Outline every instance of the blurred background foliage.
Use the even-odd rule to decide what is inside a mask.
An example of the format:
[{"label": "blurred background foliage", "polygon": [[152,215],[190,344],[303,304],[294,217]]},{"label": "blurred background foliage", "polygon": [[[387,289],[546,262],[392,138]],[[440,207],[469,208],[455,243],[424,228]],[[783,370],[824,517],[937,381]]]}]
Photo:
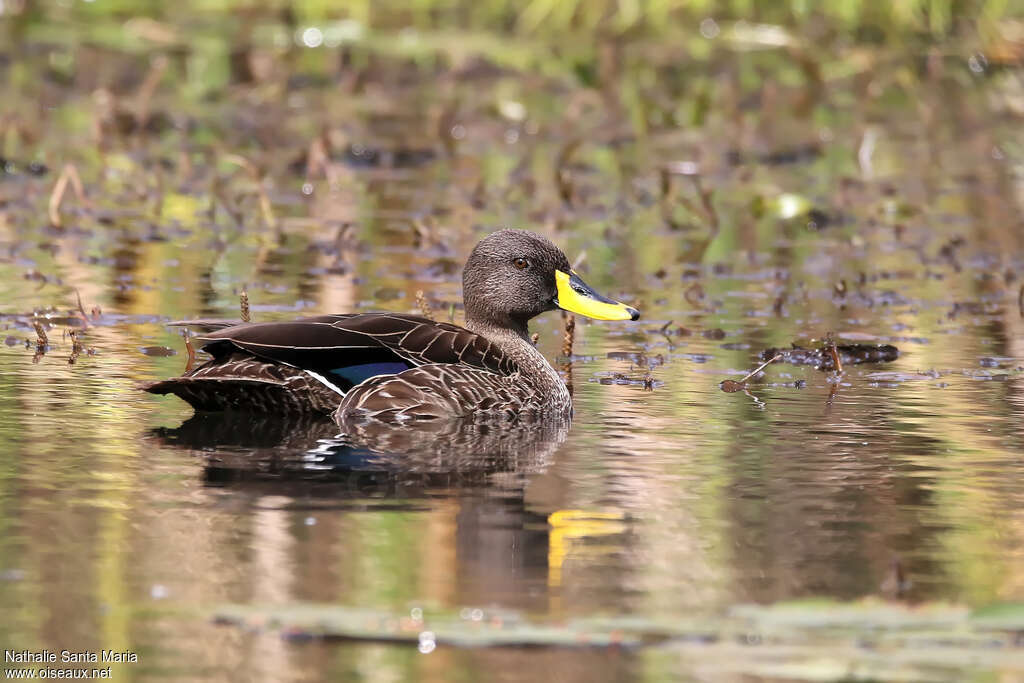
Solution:
[{"label": "blurred background foliage", "polygon": [[729,0],[721,3],[708,0],[352,0],[348,2],[304,0],[255,3],[248,0],[188,0],[170,3],[148,0],[59,0],[52,2],[1,0],[0,18],[7,18],[8,39],[84,40],[120,49],[147,49],[154,43],[173,45],[205,43],[213,54],[224,46],[249,43],[330,48],[369,46],[409,53],[481,53],[514,66],[570,70],[585,82],[598,72],[602,45],[610,41],[622,45],[670,45],[677,50],[705,52],[701,39],[719,37],[751,49],[780,47],[818,52],[857,46],[904,46],[912,50],[944,43],[987,50],[996,59],[1016,60],[1024,33],[1024,2],[1017,0],[842,0],[835,2]]},{"label": "blurred background foliage", "polygon": [[255,3],[248,0],[192,0],[170,3],[153,0],[107,0],[40,2],[29,0],[4,0],[8,13],[29,18],[58,15],[69,19],[149,17],[183,23],[211,15],[239,18],[254,14],[277,15],[288,21],[308,22],[353,21],[372,31],[409,27],[425,30],[443,28],[482,31],[506,36],[541,37],[563,41],[568,34],[600,33],[645,38],[671,34],[674,27],[709,17],[718,20],[769,23],[790,27],[813,39],[828,38],[869,42],[913,37],[933,39],[985,28],[991,23],[1023,12],[1020,0],[864,0],[761,2],[750,0],[550,0],[348,0],[302,0]]}]

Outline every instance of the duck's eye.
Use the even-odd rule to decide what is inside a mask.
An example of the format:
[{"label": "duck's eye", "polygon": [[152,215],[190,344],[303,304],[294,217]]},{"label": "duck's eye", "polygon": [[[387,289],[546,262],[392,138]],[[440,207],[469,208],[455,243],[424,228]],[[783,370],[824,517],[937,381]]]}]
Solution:
[{"label": "duck's eye", "polygon": [[513,259],[512,263],[515,268],[521,270],[525,270],[529,268],[530,264],[529,260],[525,258],[520,257]]}]

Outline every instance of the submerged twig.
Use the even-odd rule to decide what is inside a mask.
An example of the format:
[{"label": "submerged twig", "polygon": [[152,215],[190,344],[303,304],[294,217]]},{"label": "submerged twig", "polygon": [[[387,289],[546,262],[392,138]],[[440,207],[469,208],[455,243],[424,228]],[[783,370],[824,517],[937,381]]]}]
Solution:
[{"label": "submerged twig", "polygon": [[836,381],[830,382],[830,387],[828,397],[826,398],[825,409],[825,414],[826,416],[830,415],[836,398],[838,394],[840,383],[836,375]]},{"label": "submerged twig", "polygon": [[766,361],[762,363],[755,369],[742,378],[741,382],[746,382],[752,377],[764,369],[768,365],[782,358],[782,354],[779,354]]},{"label": "submerged twig", "polygon": [[835,368],[836,374],[842,374],[843,370],[841,361],[836,344],[833,338],[833,333],[829,332],[826,338],[826,347],[833,361]]},{"label": "submerged twig", "polygon": [[730,393],[747,390],[747,382],[758,373],[762,371],[766,366],[782,358],[782,354],[778,354],[762,363],[756,368],[739,380],[724,380],[719,384],[720,388],[723,392]]},{"label": "submerged twig", "polygon": [[84,344],[81,341],[81,333],[75,330],[67,330],[66,334],[72,339],[72,350],[68,360],[69,366],[74,364],[84,348]]},{"label": "submerged twig", "polygon": [[1024,319],[1024,284],[1022,284],[1019,291],[1018,298],[1018,304],[1020,316]]}]

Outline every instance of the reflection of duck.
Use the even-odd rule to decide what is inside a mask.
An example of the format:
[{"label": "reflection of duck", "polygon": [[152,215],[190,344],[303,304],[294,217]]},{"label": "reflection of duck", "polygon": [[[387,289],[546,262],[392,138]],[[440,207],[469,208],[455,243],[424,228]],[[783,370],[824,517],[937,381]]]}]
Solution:
[{"label": "reflection of duck", "polygon": [[146,388],[153,393],[178,395],[199,410],[238,409],[270,413],[293,412],[333,413],[339,421],[453,417],[490,414],[511,416],[568,413],[572,399],[558,375],[529,340],[527,324],[531,318],[557,307],[601,320],[637,320],[639,311],[599,295],[573,272],[564,253],[547,239],[525,231],[502,230],[487,237],[473,249],[463,273],[466,328],[417,316],[389,313],[329,315],[290,322],[235,325],[198,337],[214,358],[181,377],[158,382]]},{"label": "reflection of duck", "polygon": [[261,417],[237,412],[197,414],[175,429],[156,429],[153,434],[163,445],[191,450],[206,460],[206,477],[213,482],[271,479],[278,486],[314,480],[352,482],[351,475],[358,475],[361,491],[369,481],[392,487],[409,482],[451,485],[486,485],[489,476],[498,472],[535,473],[545,469],[554,451],[567,438],[569,417],[489,423],[460,420],[433,420],[412,431],[392,422],[364,420],[340,435],[338,425],[324,418],[308,415],[272,416]]}]

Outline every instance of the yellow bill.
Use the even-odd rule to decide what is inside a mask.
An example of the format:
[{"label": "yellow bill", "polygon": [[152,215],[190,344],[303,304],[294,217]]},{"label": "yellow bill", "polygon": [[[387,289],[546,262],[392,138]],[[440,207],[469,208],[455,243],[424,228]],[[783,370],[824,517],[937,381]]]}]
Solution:
[{"label": "yellow bill", "polygon": [[561,309],[599,320],[638,320],[640,313],[636,309],[607,298],[599,294],[588,285],[573,271],[566,273],[559,270],[555,271],[557,294],[555,304]]}]

